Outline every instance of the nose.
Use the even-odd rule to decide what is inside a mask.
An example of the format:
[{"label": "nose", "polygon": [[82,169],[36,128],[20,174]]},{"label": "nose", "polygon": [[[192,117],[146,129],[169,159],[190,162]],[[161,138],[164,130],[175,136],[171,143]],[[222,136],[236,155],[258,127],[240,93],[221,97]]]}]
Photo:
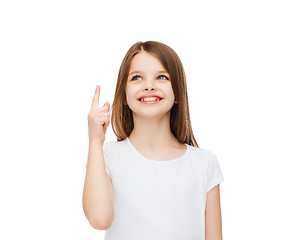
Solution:
[{"label": "nose", "polygon": [[149,78],[145,79],[145,81],[143,81],[144,86],[143,86],[145,89],[145,91],[155,91],[156,89],[155,83],[156,84],[152,76],[151,78],[147,77]]},{"label": "nose", "polygon": [[156,89],[153,87],[148,87],[150,88],[145,88],[145,91],[148,91],[150,89],[152,91]]},{"label": "nose", "polygon": [[150,91],[148,90],[153,91],[155,90],[154,84],[154,81],[146,81],[145,86],[146,84],[145,91]]}]

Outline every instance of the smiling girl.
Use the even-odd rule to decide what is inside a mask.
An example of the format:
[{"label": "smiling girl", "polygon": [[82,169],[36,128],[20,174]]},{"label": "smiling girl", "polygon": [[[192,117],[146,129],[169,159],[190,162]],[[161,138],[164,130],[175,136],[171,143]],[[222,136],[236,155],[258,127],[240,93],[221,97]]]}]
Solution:
[{"label": "smiling girl", "polygon": [[190,120],[186,79],[182,63],[174,50],[165,44],[154,41],[136,42],[127,52],[123,60],[119,71],[114,99],[111,110],[111,124],[118,141],[105,141],[106,130],[110,123],[110,105],[107,101],[103,107],[98,107],[101,88],[97,85],[91,108],[88,116],[89,138],[89,150],[83,196],[83,207],[85,215],[94,229],[106,230],[105,235],[105,240],[214,240],[222,239],[222,228],[219,185],[224,179],[216,156],[212,151],[199,147],[193,134]]}]

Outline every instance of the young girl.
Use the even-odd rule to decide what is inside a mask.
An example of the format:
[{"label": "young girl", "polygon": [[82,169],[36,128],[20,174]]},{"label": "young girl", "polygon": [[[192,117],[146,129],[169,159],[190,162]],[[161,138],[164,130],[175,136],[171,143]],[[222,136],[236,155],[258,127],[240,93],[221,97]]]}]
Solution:
[{"label": "young girl", "polygon": [[162,43],[154,41],[136,42],[128,51],[123,60],[119,72],[111,114],[111,124],[118,141],[105,142],[106,130],[110,123],[110,105],[107,101],[103,107],[98,107],[101,88],[97,85],[91,108],[88,115],[89,137],[89,151],[83,197],[83,207],[85,215],[94,229],[106,230],[105,235],[106,240],[217,240],[222,239],[222,231],[219,184],[224,181],[220,167],[215,154],[207,149],[199,148],[192,131],[189,112],[187,88],[184,70],[181,61],[173,49]]}]

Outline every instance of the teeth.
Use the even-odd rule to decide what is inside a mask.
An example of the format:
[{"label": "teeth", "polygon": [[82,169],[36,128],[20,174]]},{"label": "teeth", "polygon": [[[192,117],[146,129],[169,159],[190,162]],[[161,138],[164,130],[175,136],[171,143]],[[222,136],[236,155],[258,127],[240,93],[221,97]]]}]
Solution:
[{"label": "teeth", "polygon": [[160,99],[156,97],[150,97],[148,98],[141,98],[140,101],[156,101]]}]

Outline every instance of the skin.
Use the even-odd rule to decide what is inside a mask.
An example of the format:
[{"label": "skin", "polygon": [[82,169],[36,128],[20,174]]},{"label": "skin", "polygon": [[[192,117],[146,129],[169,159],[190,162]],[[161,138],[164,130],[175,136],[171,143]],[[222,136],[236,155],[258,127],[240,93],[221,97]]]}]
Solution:
[{"label": "skin", "polygon": [[[129,137],[130,140],[137,150],[146,157],[150,159],[165,160],[170,160],[183,155],[186,150],[186,146],[178,141],[172,133],[170,129],[170,111],[175,101],[175,97],[173,91],[169,75],[158,59],[151,54],[145,51],[143,51],[134,56],[131,64],[129,73],[132,73],[128,77],[125,91],[127,103],[133,114],[134,124],[134,128]],[[155,104],[144,104],[136,100],[140,97],[149,94],[155,94],[164,99]],[[131,72],[137,71],[137,73],[133,73]],[[166,71],[161,73],[158,71]]]},{"label": "skin", "polygon": [[[158,160],[169,160],[177,158],[183,155],[186,150],[186,146],[178,141],[172,133],[170,129],[170,111],[174,103],[176,102],[171,83],[169,74],[165,72],[160,73],[159,71],[166,71],[158,59],[146,51],[142,51],[134,56],[132,60],[125,90],[127,103],[133,113],[134,124],[134,128],[129,137],[133,145],[141,154],[149,159]],[[205,217],[206,221],[205,226],[206,236],[206,240],[222,240],[221,213],[220,205],[219,184],[207,193]],[[149,94],[155,94],[164,99],[157,104],[144,104],[136,100],[140,97]],[[136,73],[131,73],[136,71]]]},{"label": "skin", "polygon": [[221,212],[220,197],[220,193],[219,184],[212,189],[207,193],[206,207],[205,216],[205,239],[208,240],[222,240],[222,225]]}]

